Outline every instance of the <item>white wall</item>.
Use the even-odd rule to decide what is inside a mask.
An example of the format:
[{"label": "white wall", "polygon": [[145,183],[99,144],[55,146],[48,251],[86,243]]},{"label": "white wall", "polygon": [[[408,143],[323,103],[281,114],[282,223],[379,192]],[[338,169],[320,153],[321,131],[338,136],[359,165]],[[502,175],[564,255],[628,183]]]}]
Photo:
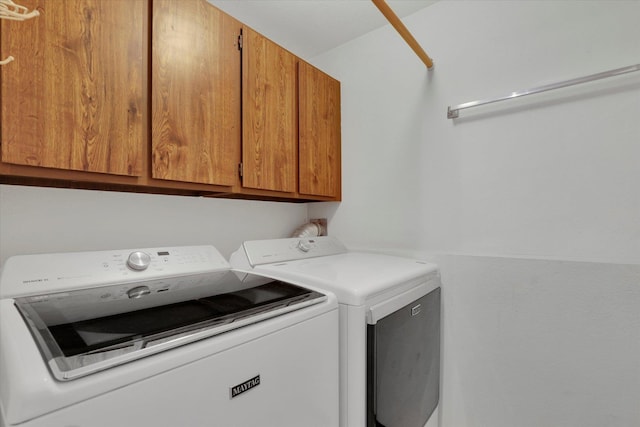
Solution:
[{"label": "white wall", "polygon": [[447,106],[640,63],[640,1],[442,1],[402,20],[436,62],[430,73],[390,27],[378,30],[311,60],[342,81],[343,123],[343,203],[310,205],[309,217],[329,217],[329,232],[354,247],[425,257],[439,262],[443,276],[444,331],[441,427],[513,426],[614,427],[640,425],[640,231],[640,72],[463,112],[455,122],[446,118]]},{"label": "white wall", "polygon": [[389,26],[311,60],[342,81],[343,113],[344,202],[337,206],[313,208],[311,215],[333,214],[332,230],[350,243],[476,254],[519,255],[633,263],[640,262],[640,192],[636,189],[640,178],[640,120],[640,73],[464,111],[458,121],[446,120],[446,106],[508,94],[514,91],[634,64],[640,62],[640,1],[481,1],[441,1],[403,20],[433,58],[436,66],[430,73]]},{"label": "white wall", "polygon": [[307,207],[303,204],[284,203],[125,193],[0,185],[0,261],[17,254],[117,249],[165,246],[212,244],[226,257],[240,246],[243,241],[253,239],[288,237],[295,228],[307,221]]},{"label": "white wall", "polygon": [[443,391],[440,409],[442,427],[626,427],[640,425],[640,309],[640,266],[626,265],[465,256],[438,256],[433,259],[442,269],[445,330],[442,355]]}]

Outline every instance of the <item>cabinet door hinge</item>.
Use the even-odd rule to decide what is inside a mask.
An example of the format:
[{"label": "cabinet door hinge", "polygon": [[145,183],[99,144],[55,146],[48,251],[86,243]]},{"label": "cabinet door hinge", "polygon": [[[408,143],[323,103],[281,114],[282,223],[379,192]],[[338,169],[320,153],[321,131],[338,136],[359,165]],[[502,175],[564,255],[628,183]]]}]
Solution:
[{"label": "cabinet door hinge", "polygon": [[242,50],[243,46],[243,36],[241,33],[238,37],[238,49],[241,50]]},{"label": "cabinet door hinge", "polygon": [[242,179],[243,175],[243,163],[239,163],[238,172],[239,170],[239,175]]}]

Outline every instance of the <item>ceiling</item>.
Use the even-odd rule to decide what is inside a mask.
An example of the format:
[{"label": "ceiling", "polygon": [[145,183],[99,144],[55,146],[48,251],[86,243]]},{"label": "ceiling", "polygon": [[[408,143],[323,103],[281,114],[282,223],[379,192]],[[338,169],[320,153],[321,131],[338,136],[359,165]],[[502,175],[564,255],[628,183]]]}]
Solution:
[{"label": "ceiling", "polygon": [[[383,26],[389,23],[370,0],[207,0],[212,4],[304,59],[308,59]],[[388,0],[387,4],[401,18],[433,4],[437,0]]]}]

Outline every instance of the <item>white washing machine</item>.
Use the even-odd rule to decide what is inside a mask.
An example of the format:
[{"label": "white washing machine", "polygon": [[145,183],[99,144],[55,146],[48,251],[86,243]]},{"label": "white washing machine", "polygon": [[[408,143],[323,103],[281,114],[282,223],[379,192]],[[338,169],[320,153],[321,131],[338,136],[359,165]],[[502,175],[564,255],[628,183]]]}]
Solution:
[{"label": "white washing machine", "polygon": [[308,426],[325,427],[338,425],[338,305],[334,294],[258,276],[238,277],[213,246],[198,246],[19,256],[7,259],[0,276],[0,424],[9,427],[138,427],[155,426],[293,427]]},{"label": "white washing machine", "polygon": [[345,427],[413,427],[434,426],[438,424],[437,408],[439,400],[440,368],[440,276],[436,265],[422,261],[387,255],[349,251],[336,239],[329,237],[246,241],[231,257],[230,261],[235,270],[259,274],[305,286],[310,286],[332,292],[339,298],[340,314],[340,426]]}]

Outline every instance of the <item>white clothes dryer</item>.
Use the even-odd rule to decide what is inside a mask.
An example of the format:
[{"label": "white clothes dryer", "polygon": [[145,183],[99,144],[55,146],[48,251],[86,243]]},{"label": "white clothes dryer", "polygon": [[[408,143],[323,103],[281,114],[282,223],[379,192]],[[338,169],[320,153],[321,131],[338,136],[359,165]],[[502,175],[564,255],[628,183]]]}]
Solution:
[{"label": "white clothes dryer", "polygon": [[439,402],[440,366],[440,277],[437,265],[423,261],[388,255],[350,251],[335,238],[321,237],[246,241],[231,257],[230,262],[235,270],[258,274],[334,293],[338,298],[340,314],[340,427],[420,427],[437,425],[436,410]]},{"label": "white clothes dryer", "polygon": [[121,427],[168,426],[298,427],[303,426],[325,427],[338,425],[338,303],[332,294],[253,275],[243,282],[230,269],[229,264],[212,245],[19,256],[7,259],[0,276],[0,426],[41,427],[66,426]]}]

